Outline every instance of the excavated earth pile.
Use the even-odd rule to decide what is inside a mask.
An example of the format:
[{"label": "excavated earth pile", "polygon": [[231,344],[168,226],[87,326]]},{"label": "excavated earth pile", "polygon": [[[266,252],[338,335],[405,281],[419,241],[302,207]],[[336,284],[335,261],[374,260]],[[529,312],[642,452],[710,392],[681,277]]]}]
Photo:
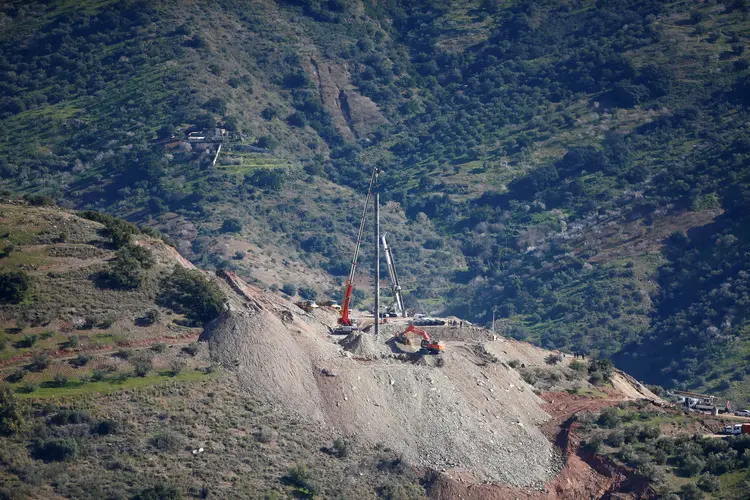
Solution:
[{"label": "excavated earth pile", "polygon": [[410,464],[463,474],[477,481],[503,482],[522,487],[542,487],[562,466],[560,455],[538,427],[550,417],[540,408],[543,403],[517,373],[484,349],[466,348],[463,342],[448,342],[440,363],[407,363],[392,354],[383,337],[378,342],[369,334],[355,334],[343,339],[329,336],[327,326],[314,316],[289,308],[278,297],[257,295],[249,285],[246,290],[244,299],[231,301],[230,310],[206,327],[204,338],[209,340],[212,357],[237,374],[244,387],[256,397],[278,408],[317,422],[364,445],[382,444],[402,453]]}]

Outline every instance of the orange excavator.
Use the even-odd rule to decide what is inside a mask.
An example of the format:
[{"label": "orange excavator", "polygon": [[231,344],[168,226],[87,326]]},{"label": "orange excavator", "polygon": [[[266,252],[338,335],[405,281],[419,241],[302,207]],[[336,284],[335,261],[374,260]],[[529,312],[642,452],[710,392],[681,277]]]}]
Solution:
[{"label": "orange excavator", "polygon": [[399,334],[396,335],[396,340],[401,343],[406,345],[410,345],[410,341],[406,334],[409,333],[414,333],[422,338],[420,345],[421,348],[432,354],[438,354],[443,352],[445,348],[441,342],[435,340],[425,331],[411,324],[408,328]]}]

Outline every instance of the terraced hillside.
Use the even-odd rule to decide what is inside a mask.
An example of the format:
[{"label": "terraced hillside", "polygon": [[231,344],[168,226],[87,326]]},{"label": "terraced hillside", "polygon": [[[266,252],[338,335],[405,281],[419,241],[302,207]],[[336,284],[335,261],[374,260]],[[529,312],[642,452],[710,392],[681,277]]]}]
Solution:
[{"label": "terraced hillside", "polygon": [[[558,486],[572,480],[593,494],[626,492],[626,486],[611,480],[574,455],[575,446],[561,445],[558,438],[569,434],[570,401],[579,409],[594,409],[642,398],[661,399],[614,372],[592,384],[598,369],[512,339],[494,338],[483,328],[445,328],[434,333],[446,338],[446,352],[435,358],[396,343],[390,338],[358,333],[344,340],[328,334],[336,312],[322,308],[307,314],[285,294],[265,292],[228,270],[213,274],[197,271],[155,233],[94,211],[71,212],[19,203],[0,205],[0,228],[10,242],[2,258],[0,319],[3,331],[0,365],[1,494],[9,498],[69,497],[74,498],[352,498],[451,498],[456,491],[535,496],[549,490],[553,498],[571,498]],[[638,478],[639,474],[625,467],[621,473]]]},{"label": "terraced hillside", "polygon": [[[380,165],[385,217],[410,306],[428,312],[446,311],[486,324],[497,313],[507,334],[552,348],[600,353],[652,383],[726,394],[742,401],[750,397],[744,378],[747,332],[748,59],[745,49],[749,26],[747,1],[504,2],[236,1],[197,3],[119,1],[30,3],[18,0],[2,5],[0,117],[9,133],[0,138],[0,173],[6,188],[22,195],[53,195],[63,206],[101,210],[162,229],[185,256],[199,266],[232,268],[259,286],[339,298],[369,172]],[[367,308],[372,300],[363,283],[356,302]],[[371,243],[362,257],[371,261]]]}]

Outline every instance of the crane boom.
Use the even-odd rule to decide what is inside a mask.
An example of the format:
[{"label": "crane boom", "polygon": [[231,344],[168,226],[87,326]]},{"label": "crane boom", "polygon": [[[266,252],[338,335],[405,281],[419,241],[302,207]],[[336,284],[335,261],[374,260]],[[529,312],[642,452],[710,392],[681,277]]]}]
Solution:
[{"label": "crane boom", "polygon": [[394,302],[392,308],[397,317],[405,317],[406,313],[401,292],[401,288],[397,273],[395,266],[395,261],[390,247],[388,246],[385,233],[381,237],[381,242],[384,250],[388,272],[389,278],[391,285]]},{"label": "crane boom", "polygon": [[374,168],[367,194],[355,245],[355,249],[352,261],[349,275],[346,282],[346,287],[344,299],[338,324],[345,327],[352,327],[353,323],[349,315],[350,302],[353,289],[353,284],[357,263],[359,253],[363,236],[368,208],[372,197],[372,190],[376,180],[378,172],[378,168]]}]

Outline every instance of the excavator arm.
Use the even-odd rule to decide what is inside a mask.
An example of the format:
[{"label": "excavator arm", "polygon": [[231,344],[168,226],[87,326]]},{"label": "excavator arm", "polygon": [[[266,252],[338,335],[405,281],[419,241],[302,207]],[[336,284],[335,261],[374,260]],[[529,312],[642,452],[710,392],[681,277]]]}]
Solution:
[{"label": "excavator arm", "polygon": [[422,339],[420,344],[421,348],[426,350],[432,354],[438,354],[444,351],[444,346],[441,342],[435,341],[425,330],[415,327],[412,323],[404,331],[397,335],[397,340],[402,343],[409,345],[408,339],[406,336],[407,333],[413,333],[421,337]]}]

